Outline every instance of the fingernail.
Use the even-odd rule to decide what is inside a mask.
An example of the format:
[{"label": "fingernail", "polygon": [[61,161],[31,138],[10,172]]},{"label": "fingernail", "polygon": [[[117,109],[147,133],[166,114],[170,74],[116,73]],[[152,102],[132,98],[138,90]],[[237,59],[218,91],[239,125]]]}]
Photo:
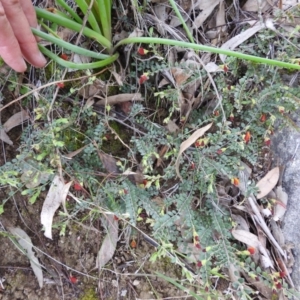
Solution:
[{"label": "fingernail", "polygon": [[45,65],[47,62],[46,58],[45,58],[41,52],[40,51],[38,58],[41,63],[41,64]]}]

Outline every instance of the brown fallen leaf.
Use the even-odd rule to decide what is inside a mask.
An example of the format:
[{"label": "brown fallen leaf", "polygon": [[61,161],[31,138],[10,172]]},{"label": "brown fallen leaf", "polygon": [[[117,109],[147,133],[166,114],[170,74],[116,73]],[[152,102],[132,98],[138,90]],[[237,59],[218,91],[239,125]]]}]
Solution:
[{"label": "brown fallen leaf", "polygon": [[112,105],[121,103],[129,101],[140,101],[144,100],[141,94],[139,93],[135,93],[131,94],[121,94],[105,97],[107,98],[102,99],[95,103],[97,105]]},{"label": "brown fallen leaf", "polygon": [[59,207],[65,200],[69,191],[70,186],[72,185],[72,181],[69,182],[65,184],[58,175],[56,175],[53,180],[50,187],[45,200],[43,204],[42,210],[40,216],[41,220],[41,224],[44,226],[45,230],[44,234],[47,238],[52,239],[52,224],[54,215],[56,211]]},{"label": "brown fallen leaf", "polygon": [[273,219],[275,221],[282,220],[283,217],[286,211],[288,199],[288,197],[287,193],[283,190],[282,186],[278,186],[275,190],[277,202],[274,208],[274,212]]},{"label": "brown fallen leaf", "polygon": [[194,143],[195,143],[198,138],[204,135],[207,130],[209,130],[213,123],[211,123],[197,130],[185,141],[181,143],[180,148],[176,161],[175,165],[176,169],[176,173],[180,180],[182,181],[183,179],[180,174],[179,169],[179,161],[181,156],[183,152],[187,149]]},{"label": "brown fallen leaf", "polygon": [[104,267],[113,256],[115,251],[118,239],[118,220],[112,215],[108,215],[106,216],[108,225],[107,226],[107,234],[104,239],[98,254],[96,262],[96,266],[100,272],[103,267]]},{"label": "brown fallen leaf", "polygon": [[261,264],[266,268],[270,267],[274,268],[273,263],[266,249],[261,243],[256,235],[248,231],[242,230],[232,230],[232,234],[236,240],[240,241],[240,242],[244,243],[250,247],[253,247],[260,252],[260,256]]},{"label": "brown fallen leaf", "polygon": [[21,111],[15,114],[8,119],[3,125],[5,132],[8,132],[13,128],[21,124],[25,121],[29,119],[30,117],[27,112],[26,110],[21,110]]},{"label": "brown fallen leaf", "polygon": [[259,190],[259,192],[257,195],[257,199],[260,199],[267,195],[268,193],[272,191],[272,190],[276,185],[278,181],[280,175],[280,171],[279,167],[275,167],[264,176],[256,185],[256,186]]},{"label": "brown fallen leaf", "polygon": [[249,11],[256,12],[260,11],[261,13],[266,11],[267,10],[271,7],[267,0],[262,0],[258,1],[248,0],[244,5],[242,8],[245,11]]},{"label": "brown fallen leaf", "polygon": [[4,129],[0,129],[0,140],[1,140],[6,143],[10,145],[13,145],[13,143],[10,139],[8,135],[6,133]]},{"label": "brown fallen leaf", "polygon": [[[266,28],[266,24],[265,23],[261,23],[255,24],[256,22],[257,21],[253,22],[253,26],[237,35],[236,35],[224,43],[221,47],[221,49],[232,50],[233,50],[245,41],[247,40],[259,31]],[[219,54],[220,58],[225,64],[226,58],[227,56],[223,54]]]},{"label": "brown fallen leaf", "polygon": [[66,157],[71,159],[75,156],[82,152],[87,146],[87,145],[84,146],[74,151],[67,153],[69,154],[63,155]]},{"label": "brown fallen leaf", "polygon": [[108,172],[111,174],[118,174],[120,173],[119,168],[118,168],[116,159],[110,155],[107,154],[99,150],[98,149],[98,154],[100,158],[100,159],[104,166],[107,172]]},{"label": "brown fallen leaf", "polygon": [[15,237],[19,246],[22,250],[22,253],[25,254],[30,261],[31,267],[38,281],[40,288],[44,287],[43,286],[43,274],[42,267],[37,258],[33,250],[33,245],[31,239],[24,230],[18,227],[8,227],[8,229]]}]

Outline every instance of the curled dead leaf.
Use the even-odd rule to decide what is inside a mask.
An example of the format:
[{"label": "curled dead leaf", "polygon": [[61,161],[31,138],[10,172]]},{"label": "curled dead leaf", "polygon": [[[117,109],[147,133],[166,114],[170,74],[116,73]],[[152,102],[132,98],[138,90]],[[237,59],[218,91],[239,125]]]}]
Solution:
[{"label": "curled dead leaf", "polygon": [[44,235],[48,238],[52,240],[52,224],[54,215],[56,211],[60,205],[66,198],[69,191],[70,186],[72,185],[72,181],[66,184],[60,179],[60,176],[56,175],[53,180],[43,205],[40,217],[41,217],[41,224],[44,225],[45,231]]}]

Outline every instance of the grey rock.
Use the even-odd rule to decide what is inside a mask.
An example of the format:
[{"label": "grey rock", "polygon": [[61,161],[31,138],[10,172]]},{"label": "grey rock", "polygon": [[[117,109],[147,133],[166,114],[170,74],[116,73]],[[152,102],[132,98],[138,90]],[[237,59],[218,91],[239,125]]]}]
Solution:
[{"label": "grey rock", "polygon": [[[286,242],[294,243],[294,249],[292,250],[295,261],[292,268],[293,270],[291,276],[296,289],[300,292],[300,132],[290,128],[284,128],[276,133],[272,139],[272,147],[275,162],[285,165],[285,170],[282,182],[282,185],[288,195],[288,203],[286,212],[282,224],[283,232]],[[300,120],[299,115],[294,118],[294,120],[300,128]]]}]

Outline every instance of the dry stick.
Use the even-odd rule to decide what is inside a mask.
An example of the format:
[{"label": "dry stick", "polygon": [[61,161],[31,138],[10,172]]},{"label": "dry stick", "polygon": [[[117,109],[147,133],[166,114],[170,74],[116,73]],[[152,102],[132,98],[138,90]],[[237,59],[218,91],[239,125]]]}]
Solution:
[{"label": "dry stick", "polygon": [[[252,194],[249,198],[248,196],[248,200],[255,215],[254,214],[254,218],[258,223],[264,231],[267,236],[271,242],[275,247],[277,251],[281,254],[284,259],[286,260],[286,255],[281,247],[275,239],[269,229],[261,215],[257,206],[256,200],[254,196]],[[294,287],[294,284],[288,272],[287,275],[287,276],[289,280],[292,287]]]},{"label": "dry stick", "polygon": [[264,231],[266,235],[267,235],[271,242],[278,250],[281,255],[285,258],[286,258],[286,255],[271,233],[269,229],[261,215],[257,206],[256,200],[254,196],[252,194],[248,199],[250,205],[255,215],[255,218],[258,223]]}]

